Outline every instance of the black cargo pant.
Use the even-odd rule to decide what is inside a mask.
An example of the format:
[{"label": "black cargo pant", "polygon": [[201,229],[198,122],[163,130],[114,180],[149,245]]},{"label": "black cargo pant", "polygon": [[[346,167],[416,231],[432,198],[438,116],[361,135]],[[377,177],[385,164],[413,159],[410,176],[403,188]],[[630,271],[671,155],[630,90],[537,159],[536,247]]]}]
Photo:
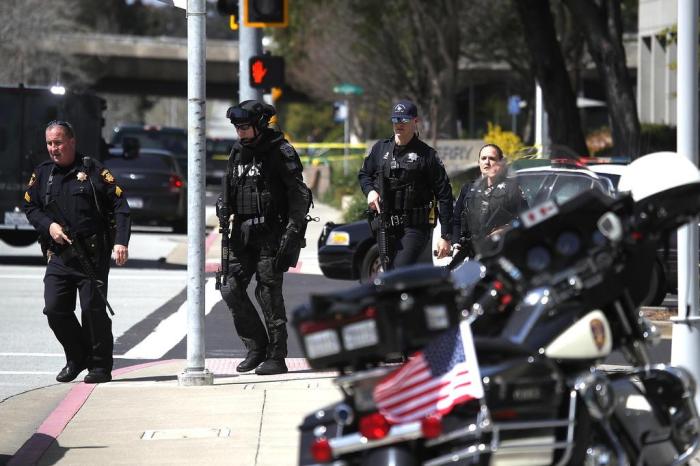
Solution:
[{"label": "black cargo pant", "polygon": [[[101,368],[111,372],[113,365],[113,345],[112,322],[106,311],[106,306],[91,280],[83,273],[75,259],[65,263],[59,255],[51,255],[48,263],[44,279],[44,291],[45,307],[43,312],[47,317],[49,325],[63,348],[68,362],[83,364],[89,368]],[[104,282],[103,292],[107,297],[108,261],[105,265],[96,268],[98,278]],[[76,293],[80,297],[81,317],[80,323],[75,315]]]},{"label": "black cargo pant", "polygon": [[[222,297],[233,314],[234,325],[239,336],[248,350],[266,353],[267,358],[285,358],[287,354],[287,345],[286,312],[282,293],[283,283],[283,272],[274,271],[274,258],[280,243],[273,234],[261,233],[251,236],[244,248],[239,241],[232,246],[232,257],[229,263],[229,273],[226,284],[221,287]],[[246,291],[254,273],[256,278],[255,296],[264,316],[264,325]]]},{"label": "black cargo pant", "polygon": [[422,225],[418,226],[407,226],[399,228],[397,232],[392,237],[391,251],[394,256],[391,261],[391,265],[393,269],[409,265],[416,264],[424,250],[428,245],[432,238],[431,236],[433,228],[431,225]]}]

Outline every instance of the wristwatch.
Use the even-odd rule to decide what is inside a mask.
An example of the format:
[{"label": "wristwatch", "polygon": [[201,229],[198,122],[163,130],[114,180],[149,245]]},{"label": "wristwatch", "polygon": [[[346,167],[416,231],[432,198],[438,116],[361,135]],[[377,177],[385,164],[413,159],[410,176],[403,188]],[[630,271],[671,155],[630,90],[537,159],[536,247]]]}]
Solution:
[{"label": "wristwatch", "polygon": [[452,234],[446,233],[445,234],[441,234],[441,238],[447,241],[452,241]]}]

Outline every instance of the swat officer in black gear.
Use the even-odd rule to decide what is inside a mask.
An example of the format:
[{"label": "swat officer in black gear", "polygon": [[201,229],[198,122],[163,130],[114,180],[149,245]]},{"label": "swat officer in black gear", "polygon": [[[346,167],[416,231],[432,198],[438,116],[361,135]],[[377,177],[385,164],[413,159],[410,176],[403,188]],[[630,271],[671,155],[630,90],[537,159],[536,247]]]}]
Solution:
[{"label": "swat officer in black gear", "polygon": [[[298,256],[306,226],[305,219],[311,199],[310,191],[303,182],[301,162],[295,150],[281,132],[268,127],[270,119],[276,112],[273,106],[253,100],[248,100],[228,109],[227,116],[236,127],[240,140],[234,147],[229,158],[227,173],[228,199],[220,197],[218,205],[220,218],[234,214],[229,244],[231,255],[228,274],[221,285],[222,296],[232,313],[236,330],[248,351],[247,356],[237,367],[237,372],[246,372],[255,369],[256,374],[267,375],[287,372],[285,361],[287,350],[286,314],[282,292],[283,274]],[[254,273],[257,281],[255,296],[264,316],[264,326],[246,291]]]},{"label": "swat officer in black gear", "polygon": [[[130,233],[129,207],[122,191],[109,171],[100,163],[77,153],[74,130],[67,121],[51,121],[46,128],[46,143],[51,160],[41,163],[31,176],[24,198],[27,218],[40,234],[40,241],[48,261],[44,279],[45,314],[50,327],[63,347],[67,362],[55,379],[60,382],[72,382],[85,367],[90,370],[84,378],[84,383],[98,383],[111,381],[113,341],[112,323],[106,311],[106,300],[99,295],[107,296],[107,283],[111,252],[117,265],[124,265],[128,258],[128,244]],[[82,326],[75,317],[76,292],[80,299]]]},{"label": "swat officer in black gear", "polygon": [[416,263],[421,253],[431,241],[431,235],[438,214],[441,225],[441,238],[438,243],[437,258],[445,257],[450,253],[453,227],[453,198],[450,183],[444,167],[435,150],[419,139],[417,128],[418,122],[417,108],[413,102],[404,99],[394,105],[391,117],[395,137],[378,141],[365,159],[358,176],[361,189],[366,196],[369,208],[379,214],[384,208],[389,230],[389,264],[391,268],[404,266]]},{"label": "swat officer in black gear", "polygon": [[455,222],[455,233],[459,238],[459,248],[466,248],[467,256],[473,257],[480,242],[486,238],[501,233],[523,211],[528,209],[527,201],[519,185],[515,179],[507,178],[507,171],[503,152],[500,147],[494,144],[486,144],[480,149],[478,162],[482,176],[477,180],[462,187],[456,203],[454,212]]}]

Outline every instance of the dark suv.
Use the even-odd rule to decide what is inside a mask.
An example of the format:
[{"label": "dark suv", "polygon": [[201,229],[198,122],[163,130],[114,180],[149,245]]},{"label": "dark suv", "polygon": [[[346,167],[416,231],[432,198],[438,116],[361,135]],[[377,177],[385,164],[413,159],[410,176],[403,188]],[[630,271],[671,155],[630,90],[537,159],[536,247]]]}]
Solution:
[{"label": "dark suv", "polygon": [[111,142],[112,146],[121,146],[125,138],[136,138],[141,149],[155,149],[167,151],[174,155],[185,178],[187,174],[187,131],[181,128],[157,126],[151,125],[122,125],[115,128],[113,134]]}]

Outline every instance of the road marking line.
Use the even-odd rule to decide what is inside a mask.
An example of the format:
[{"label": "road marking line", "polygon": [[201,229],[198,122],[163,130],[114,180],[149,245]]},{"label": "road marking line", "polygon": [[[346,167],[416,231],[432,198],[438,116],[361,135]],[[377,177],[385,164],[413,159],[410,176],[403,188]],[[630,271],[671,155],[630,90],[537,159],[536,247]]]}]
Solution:
[{"label": "road marking line", "polygon": [[[178,271],[179,272],[167,272],[173,274],[173,276],[153,275],[140,275],[136,274],[128,275],[110,273],[109,281],[120,280],[145,280],[158,281],[186,280],[186,273]],[[0,279],[20,279],[18,280],[34,279],[38,280],[43,279],[44,275],[42,274],[24,274],[20,275],[16,274],[0,274]]]},{"label": "road marking line", "polygon": [[49,372],[45,371],[0,371],[0,375],[53,375],[56,373],[53,371]]},{"label": "road marking line", "polygon": [[[18,352],[14,353],[10,352],[0,352],[0,357],[56,357],[65,358],[65,355],[62,353],[34,353]],[[113,355],[113,359],[130,359],[123,355]]]},{"label": "road marking line", "polygon": [[[129,359],[160,359],[186,336],[187,328],[187,300],[185,300],[176,312],[172,314],[158,324],[154,331],[124,354],[122,358]],[[215,289],[215,279],[207,279],[205,285],[205,315],[208,315],[216,304],[221,301],[221,296],[218,290]]]}]

